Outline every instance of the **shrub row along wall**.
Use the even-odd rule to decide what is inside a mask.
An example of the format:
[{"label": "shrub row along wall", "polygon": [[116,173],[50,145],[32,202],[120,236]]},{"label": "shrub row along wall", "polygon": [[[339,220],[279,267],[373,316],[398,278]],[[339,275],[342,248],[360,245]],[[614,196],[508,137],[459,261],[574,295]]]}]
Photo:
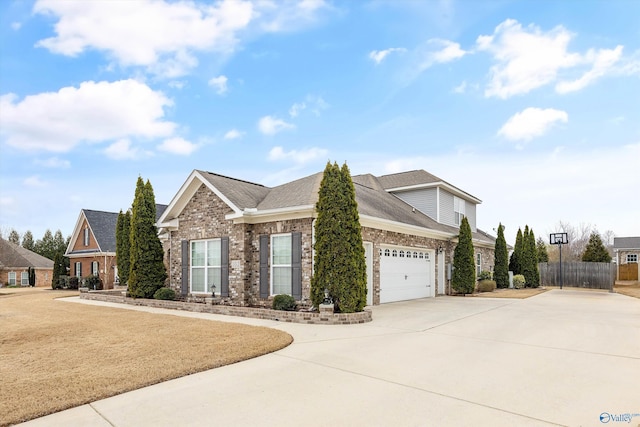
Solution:
[{"label": "shrub row along wall", "polygon": [[136,299],[123,296],[121,292],[90,291],[82,290],[80,299],[117,303],[122,303],[132,305],[206,313],[288,322],[293,323],[335,325],[358,324],[372,321],[372,312],[366,308],[364,312],[353,313],[330,313],[283,311],[261,308],[243,307],[174,301],[146,299]]},{"label": "shrub row along wall", "polygon": [[[615,282],[616,272],[615,264],[609,263],[577,262],[562,262],[562,278],[563,286],[599,289],[612,289]],[[547,286],[560,286],[560,263],[540,263],[539,266],[541,284]]]}]

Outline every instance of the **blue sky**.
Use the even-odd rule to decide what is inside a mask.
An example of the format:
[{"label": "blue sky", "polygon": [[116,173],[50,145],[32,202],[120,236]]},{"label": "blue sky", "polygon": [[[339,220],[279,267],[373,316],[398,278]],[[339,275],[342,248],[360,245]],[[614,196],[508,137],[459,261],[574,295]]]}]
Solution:
[{"label": "blue sky", "polygon": [[490,232],[501,222],[506,225],[506,239],[513,244],[517,228],[529,224],[539,237],[555,230],[559,221],[589,225],[623,236],[640,236],[640,3],[634,0],[590,1],[293,1],[4,1],[0,4],[0,228],[31,232],[39,239],[47,228],[71,234],[81,208],[118,212],[131,206],[137,176],[151,180],[158,203],[168,203],[193,169],[201,169],[272,186],[321,171],[328,160],[348,163],[352,173],[386,174],[422,168],[483,200],[478,210],[478,227]]}]

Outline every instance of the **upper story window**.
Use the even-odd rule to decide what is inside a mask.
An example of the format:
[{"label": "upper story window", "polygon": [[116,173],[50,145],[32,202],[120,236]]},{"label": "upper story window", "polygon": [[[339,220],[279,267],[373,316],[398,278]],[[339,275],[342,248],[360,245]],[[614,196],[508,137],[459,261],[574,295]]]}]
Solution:
[{"label": "upper story window", "polygon": [[222,258],[221,239],[211,239],[213,240],[191,241],[191,277],[190,284],[192,293],[211,293],[215,290],[221,293],[221,274]]},{"label": "upper story window", "polygon": [[292,237],[290,233],[285,235],[275,235],[271,237],[271,275],[272,295],[285,294],[292,295]]},{"label": "upper story window", "polygon": [[89,246],[89,231],[88,227],[85,227],[84,230],[84,246]]},{"label": "upper story window", "polygon": [[627,263],[638,263],[638,255],[636,254],[627,254],[626,260],[627,258]]},{"label": "upper story window", "polygon": [[460,225],[462,220],[466,215],[465,210],[465,201],[462,199],[454,196],[454,220],[456,225]]}]

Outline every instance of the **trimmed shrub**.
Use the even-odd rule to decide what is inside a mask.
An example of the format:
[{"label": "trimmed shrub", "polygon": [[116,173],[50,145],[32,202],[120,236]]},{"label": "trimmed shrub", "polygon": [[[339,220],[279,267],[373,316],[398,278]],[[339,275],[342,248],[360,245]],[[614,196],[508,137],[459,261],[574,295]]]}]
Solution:
[{"label": "trimmed shrub", "polygon": [[481,271],[478,277],[478,281],[485,280],[492,280],[492,273],[489,271],[484,270],[482,271]]},{"label": "trimmed shrub", "polygon": [[524,288],[525,284],[525,280],[524,275],[519,274],[513,276],[513,284],[515,289],[520,289]]},{"label": "trimmed shrub", "polygon": [[496,282],[492,280],[487,279],[483,279],[478,282],[478,292],[493,292],[496,288]]},{"label": "trimmed shrub", "polygon": [[296,307],[296,303],[294,298],[292,296],[283,294],[279,294],[274,297],[272,307],[275,310],[290,311],[294,311]]},{"label": "trimmed shrub", "polygon": [[175,300],[176,295],[174,290],[170,288],[167,287],[163,287],[159,289],[154,293],[153,298],[159,300]]},{"label": "trimmed shrub", "polygon": [[84,282],[84,284],[88,289],[93,290],[102,290],[103,288],[103,283],[100,277],[96,275],[92,275],[92,276],[87,277]]},{"label": "trimmed shrub", "polygon": [[78,289],[79,287],[79,278],[74,276],[75,277],[70,277],[68,281],[68,289]]}]

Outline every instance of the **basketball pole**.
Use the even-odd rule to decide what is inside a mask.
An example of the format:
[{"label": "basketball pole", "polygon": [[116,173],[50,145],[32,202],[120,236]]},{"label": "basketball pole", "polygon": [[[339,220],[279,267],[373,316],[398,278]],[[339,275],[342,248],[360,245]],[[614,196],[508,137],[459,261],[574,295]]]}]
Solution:
[{"label": "basketball pole", "polygon": [[560,289],[564,288],[563,287],[563,283],[562,264],[562,244],[559,244],[559,258],[560,276]]}]

